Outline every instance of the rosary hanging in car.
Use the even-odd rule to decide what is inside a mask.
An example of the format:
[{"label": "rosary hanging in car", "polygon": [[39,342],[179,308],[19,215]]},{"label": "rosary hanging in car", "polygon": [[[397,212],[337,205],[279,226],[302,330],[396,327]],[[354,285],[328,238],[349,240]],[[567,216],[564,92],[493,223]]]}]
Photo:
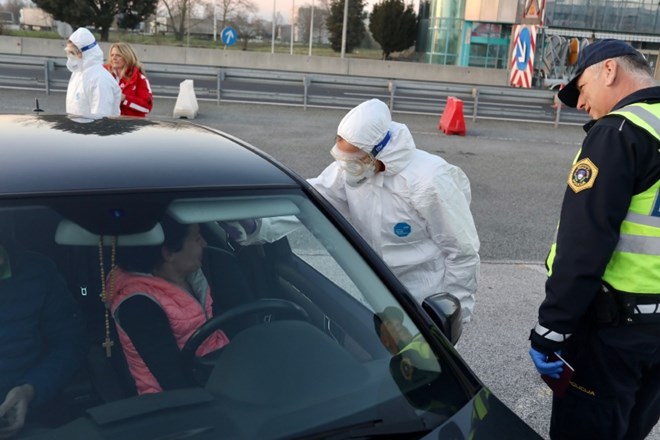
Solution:
[{"label": "rosary hanging in car", "polygon": [[101,284],[101,292],[100,296],[105,308],[104,322],[105,334],[105,339],[102,345],[106,352],[106,357],[110,358],[112,354],[111,350],[114,344],[110,334],[110,311],[112,296],[114,288],[116,249],[116,245],[117,237],[113,235],[111,245],[111,261],[107,284],[106,282],[104,262],[104,237],[102,234],[99,238],[99,257]]}]

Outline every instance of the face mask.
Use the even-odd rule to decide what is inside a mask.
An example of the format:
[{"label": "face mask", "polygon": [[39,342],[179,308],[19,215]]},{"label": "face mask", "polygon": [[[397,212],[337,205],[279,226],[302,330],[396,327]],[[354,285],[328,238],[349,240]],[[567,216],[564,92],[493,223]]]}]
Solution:
[{"label": "face mask", "polygon": [[[376,173],[376,167],[375,160],[362,152],[354,153],[348,153],[341,150],[335,144],[330,152],[333,157],[345,173],[345,179],[348,185],[353,186],[359,186]],[[371,160],[364,162],[367,158]]]},{"label": "face mask", "polygon": [[68,55],[66,64],[69,71],[74,72],[76,72],[80,70],[82,66],[82,59],[74,56],[69,56]]},{"label": "face mask", "polygon": [[356,187],[361,185],[376,174],[376,165],[374,161],[370,162],[372,163],[364,164],[364,170],[358,174],[351,174],[347,172],[345,174],[345,180],[348,185],[352,187]]}]

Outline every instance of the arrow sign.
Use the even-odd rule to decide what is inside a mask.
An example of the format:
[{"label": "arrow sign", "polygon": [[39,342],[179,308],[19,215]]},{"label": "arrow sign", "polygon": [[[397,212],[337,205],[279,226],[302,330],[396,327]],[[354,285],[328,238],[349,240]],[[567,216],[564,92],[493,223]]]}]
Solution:
[{"label": "arrow sign", "polygon": [[531,87],[532,76],[536,43],[536,26],[532,25],[519,25],[514,27],[513,36],[514,34],[510,62],[509,66],[511,70],[509,84],[513,86],[527,88]]},{"label": "arrow sign", "polygon": [[516,66],[518,70],[522,71],[526,69],[529,58],[529,52],[531,45],[531,38],[529,30],[526,26],[520,32],[516,46]]},{"label": "arrow sign", "polygon": [[232,45],[236,42],[237,38],[237,31],[233,28],[229,26],[226,26],[221,32],[221,39],[223,43],[227,46],[231,46]]}]

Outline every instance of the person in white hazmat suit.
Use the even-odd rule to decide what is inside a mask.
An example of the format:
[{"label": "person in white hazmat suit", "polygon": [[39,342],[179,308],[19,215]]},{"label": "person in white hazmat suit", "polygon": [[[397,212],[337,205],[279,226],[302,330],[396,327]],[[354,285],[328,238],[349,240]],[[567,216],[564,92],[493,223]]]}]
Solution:
[{"label": "person in white hazmat suit", "polygon": [[67,68],[72,74],[68,84],[66,99],[66,113],[74,115],[95,118],[107,116],[120,116],[120,108],[121,90],[117,82],[103,66],[103,53],[97,43],[93,34],[87,28],[79,28],[69,36],[65,50],[67,57]]},{"label": "person in white hazmat suit", "polygon": [[[319,176],[308,180],[354,227],[382,258],[394,273],[420,303],[428,296],[446,291],[460,301],[463,323],[471,320],[480,267],[479,248],[480,244],[470,209],[471,195],[469,180],[462,170],[437,156],[417,149],[411,134],[406,125],[392,121],[388,107],[381,100],[373,99],[361,104],[349,111],[339,124],[336,139],[330,154],[336,159]],[[294,218],[263,219],[251,227],[243,223],[233,222],[229,227],[239,229],[240,243],[244,245],[279,239],[295,228]]]}]

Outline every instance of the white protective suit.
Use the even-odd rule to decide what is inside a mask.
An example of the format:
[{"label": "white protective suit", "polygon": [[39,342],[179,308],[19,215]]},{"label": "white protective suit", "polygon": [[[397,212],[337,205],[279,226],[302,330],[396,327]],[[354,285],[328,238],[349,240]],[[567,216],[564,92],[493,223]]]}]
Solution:
[{"label": "white protective suit", "polygon": [[394,273],[420,303],[429,295],[446,291],[460,300],[464,322],[471,319],[479,272],[479,240],[470,209],[471,196],[469,180],[462,170],[439,157],[417,149],[409,129],[403,124],[392,122],[389,110],[382,101],[374,99],[363,103],[349,112],[339,124],[337,134],[354,146],[368,152],[384,138],[389,128],[391,139],[375,157],[385,165],[385,169],[355,188],[344,183],[345,173],[336,162],[329,165],[320,175],[308,181],[343,214],[387,264]]},{"label": "white protective suit", "polygon": [[68,84],[66,100],[66,112],[70,114],[94,118],[108,116],[116,116],[120,115],[121,90],[117,82],[103,66],[103,53],[91,32],[85,28],[79,28],[68,38],[76,47],[82,51],[82,63],[74,68]]},{"label": "white protective suit", "polygon": [[[390,133],[390,139],[375,157],[384,164],[385,170],[376,174],[357,186],[347,184],[344,171],[335,160],[318,177],[307,180],[346,218],[387,264],[393,272],[420,303],[429,295],[446,292],[460,300],[463,322],[468,322],[471,318],[479,273],[480,259],[478,252],[480,244],[470,209],[471,195],[469,180],[462,170],[439,157],[417,149],[409,129],[403,124],[392,122],[388,107],[381,101],[374,99],[361,104],[350,111],[339,124],[337,134],[351,144],[368,153]],[[255,234],[244,234],[240,242],[244,245],[280,239],[296,227],[295,218],[262,219]]]}]

